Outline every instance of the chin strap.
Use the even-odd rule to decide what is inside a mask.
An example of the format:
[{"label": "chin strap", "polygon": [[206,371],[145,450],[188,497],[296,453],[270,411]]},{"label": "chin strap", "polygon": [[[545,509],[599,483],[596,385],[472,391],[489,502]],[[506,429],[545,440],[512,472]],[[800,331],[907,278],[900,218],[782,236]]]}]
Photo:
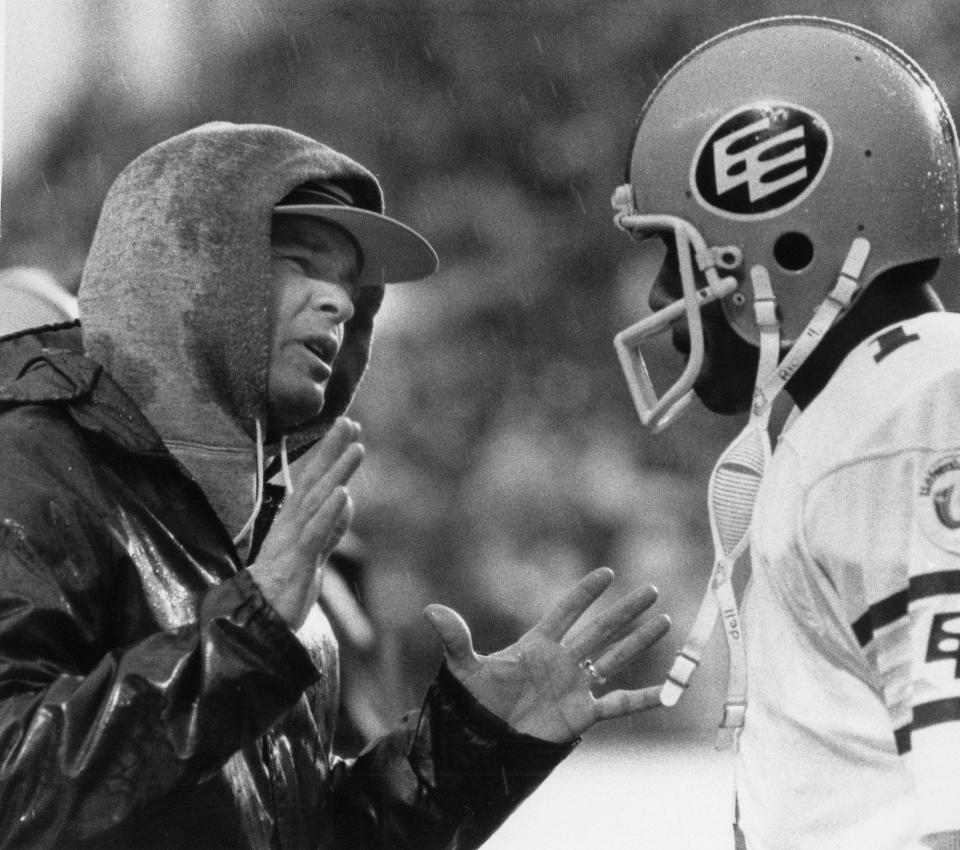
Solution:
[{"label": "chin strap", "polygon": [[[723,622],[728,652],[728,678],[724,709],[717,740],[718,750],[733,745],[743,725],[746,707],[746,659],[742,625],[732,579],[738,561],[749,545],[753,509],[764,473],[772,454],[769,432],[770,405],[753,407],[747,426],[723,453],[712,474],[708,491],[708,507],[716,557],[711,584],[714,599]],[[750,274],[754,292],[754,312],[760,335],[760,355],[755,386],[760,386],[775,372],[779,360],[781,335],[779,322],[776,316],[776,301],[766,267],[758,266],[751,267]]]},{"label": "chin strap", "polygon": [[678,653],[661,691],[661,703],[674,706],[689,684],[718,618],[722,618],[728,651],[728,685],[717,744],[719,748],[735,743],[744,721],[747,694],[746,659],[741,620],[732,581],[736,563],[748,547],[753,510],[763,475],[772,453],[768,425],[773,401],[856,293],[870,247],[868,240],[854,239],[836,283],[785,358],[779,364],[780,334],[775,298],[766,268],[757,265],[751,268],[755,316],[760,333],[760,355],[750,420],[745,428],[723,452],[713,470],[708,487],[708,508],[715,555],[708,588],[686,641]]},{"label": "chin strap", "polygon": [[770,373],[762,383],[758,381],[753,404],[754,410],[768,408],[789,380],[812,352],[840,314],[849,304],[860,287],[860,277],[872,247],[867,239],[859,237],[853,240],[836,282],[778,368]]},{"label": "chin strap", "polygon": [[[736,563],[747,547],[752,510],[770,451],[767,428],[771,408],[767,407],[753,411],[747,426],[721,455],[712,472],[708,487],[708,509],[715,554],[714,564],[707,589],[688,637],[678,653],[661,692],[661,703],[670,706],[677,703],[701,661],[703,651],[714,629],[718,616],[722,616],[728,651],[728,687],[721,730],[734,730],[742,725],[746,702],[746,665],[741,624],[732,579]],[[760,359],[757,376],[758,386],[775,367],[779,358],[780,338],[775,299],[766,270],[758,266],[751,269],[755,316],[760,332]]]}]

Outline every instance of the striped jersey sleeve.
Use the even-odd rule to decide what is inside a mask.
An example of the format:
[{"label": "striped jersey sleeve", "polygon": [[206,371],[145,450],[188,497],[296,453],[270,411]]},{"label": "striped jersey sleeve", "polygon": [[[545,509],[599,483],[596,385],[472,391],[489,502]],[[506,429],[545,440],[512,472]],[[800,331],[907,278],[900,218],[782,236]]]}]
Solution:
[{"label": "striped jersey sleeve", "polygon": [[[960,465],[960,370],[957,366],[958,317],[936,315],[899,326],[867,344],[848,364],[845,389],[852,398],[846,420],[842,416],[832,438],[839,446],[829,467],[822,467],[817,482],[808,492],[806,532],[813,538],[826,577],[836,588],[863,678],[876,688],[889,715],[894,744],[915,783],[922,834],[960,829]],[[879,344],[896,333],[897,346]]]},{"label": "striped jersey sleeve", "polygon": [[862,528],[852,523],[852,535],[843,545],[834,539],[832,565],[828,575],[840,589],[846,616],[863,665],[863,678],[874,684],[888,713],[894,744],[915,784],[922,834],[960,829],[960,663],[960,443],[956,449],[933,451],[914,448],[888,456],[881,455],[848,467],[832,481],[830,500],[835,505],[858,504],[858,513],[866,518]]}]

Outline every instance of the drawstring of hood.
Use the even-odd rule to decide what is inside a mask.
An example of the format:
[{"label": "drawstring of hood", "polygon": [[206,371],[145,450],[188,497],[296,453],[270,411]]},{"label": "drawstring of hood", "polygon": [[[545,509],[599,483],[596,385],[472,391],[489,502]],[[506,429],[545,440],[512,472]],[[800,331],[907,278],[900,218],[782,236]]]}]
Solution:
[{"label": "drawstring of hood", "polygon": [[[252,535],[257,519],[263,506],[265,487],[265,453],[263,439],[263,429],[259,417],[255,420],[256,442],[256,467],[254,485],[254,500],[252,510],[248,518],[233,539],[234,545],[240,548],[245,539]],[[280,457],[282,480],[285,495],[295,492],[291,474],[288,456],[287,435],[283,435],[280,444]]]},{"label": "drawstring of hood", "polygon": [[252,533],[258,516],[262,507],[265,487],[264,482],[264,473],[265,465],[264,460],[263,431],[259,417],[255,420],[256,460],[256,467],[254,483],[254,502],[252,511],[250,515],[233,539],[234,545],[239,547],[242,541]]},{"label": "drawstring of hood", "polygon": [[290,471],[287,448],[287,435],[283,435],[281,439],[280,450],[280,456],[283,484],[286,495],[294,492],[294,488]]}]

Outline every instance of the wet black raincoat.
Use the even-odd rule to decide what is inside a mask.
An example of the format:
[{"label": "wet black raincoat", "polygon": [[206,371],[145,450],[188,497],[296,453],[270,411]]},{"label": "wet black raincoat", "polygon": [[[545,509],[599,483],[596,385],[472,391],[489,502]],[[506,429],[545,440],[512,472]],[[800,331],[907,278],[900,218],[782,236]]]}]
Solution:
[{"label": "wet black raincoat", "polygon": [[[265,406],[266,316],[255,308],[268,264],[270,205],[303,178],[338,170],[367,185],[372,209],[382,204],[372,175],[306,138],[269,128],[216,125],[183,136],[136,164],[107,202],[84,278],[89,316],[81,341],[76,326],[0,340],[0,848],[267,848],[472,847],[479,845],[570,749],[520,735],[483,709],[444,667],[420,707],[351,763],[331,752],[338,701],[337,648],[328,623],[318,606],[296,636],[263,599],[231,537],[247,511],[254,422]],[[364,366],[380,291],[375,287],[362,297],[344,345],[326,416],[297,434],[300,447],[311,444],[346,407]],[[193,222],[182,191],[163,193],[165,179],[205,180],[230,155],[232,173],[260,175],[272,161],[273,179],[236,180],[230,191],[256,198],[244,214],[233,209],[223,230],[207,210]],[[236,322],[244,344],[229,358],[223,341],[207,338],[222,322]],[[110,291],[128,306],[113,309],[113,323],[103,320]],[[230,239],[225,276],[209,272]],[[237,254],[250,265],[248,280],[235,280]],[[175,332],[169,326],[178,314],[186,319]],[[125,221],[130,232],[107,234]]]}]

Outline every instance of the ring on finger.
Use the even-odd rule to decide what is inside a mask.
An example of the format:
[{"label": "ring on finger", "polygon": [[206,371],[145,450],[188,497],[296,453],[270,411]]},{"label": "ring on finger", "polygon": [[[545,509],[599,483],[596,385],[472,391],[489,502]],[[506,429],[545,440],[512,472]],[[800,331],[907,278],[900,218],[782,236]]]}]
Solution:
[{"label": "ring on finger", "polygon": [[599,685],[605,684],[607,680],[597,669],[593,661],[589,658],[584,658],[579,664],[580,668],[586,671],[596,682]]}]

